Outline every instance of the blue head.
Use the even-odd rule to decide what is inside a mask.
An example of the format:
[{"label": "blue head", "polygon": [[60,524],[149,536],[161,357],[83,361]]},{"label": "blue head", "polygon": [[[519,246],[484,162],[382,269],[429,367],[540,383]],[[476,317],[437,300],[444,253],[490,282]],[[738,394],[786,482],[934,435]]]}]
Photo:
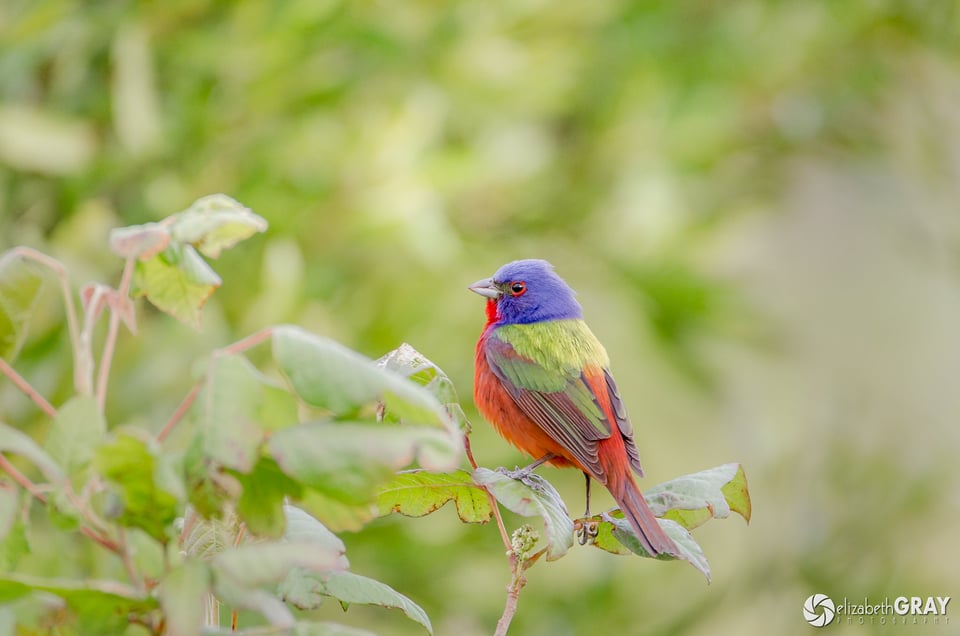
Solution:
[{"label": "blue head", "polygon": [[488,298],[488,320],[500,324],[527,324],[550,320],[582,318],[582,308],[575,298],[575,292],[555,273],[552,265],[548,261],[537,259],[525,259],[511,262],[503,266],[490,278],[478,281],[469,287],[470,290]]}]

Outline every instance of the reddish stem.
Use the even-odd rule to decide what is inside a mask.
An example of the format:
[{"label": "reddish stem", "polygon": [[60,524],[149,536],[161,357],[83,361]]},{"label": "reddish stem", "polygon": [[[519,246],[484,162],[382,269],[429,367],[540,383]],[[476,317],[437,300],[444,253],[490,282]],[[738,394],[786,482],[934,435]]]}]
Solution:
[{"label": "reddish stem", "polygon": [[40,490],[38,486],[22,473],[2,454],[0,454],[0,468],[5,472],[17,483],[26,490],[33,496],[45,504],[47,499],[45,494]]},{"label": "reddish stem", "polygon": [[0,370],[45,413],[51,417],[55,417],[57,412],[55,408],[24,378],[20,375],[4,360],[0,357]]},{"label": "reddish stem", "polygon": [[[97,402],[102,413],[104,408],[110,371],[121,320],[121,309],[117,307],[111,307],[108,331],[102,354],[98,371],[97,386]],[[118,303],[122,303],[129,298],[129,293],[136,260],[131,257],[126,260],[118,290]]]},{"label": "reddish stem", "polygon": [[55,272],[59,279],[62,293],[64,297],[66,315],[73,353],[74,363],[74,387],[82,394],[83,376],[79,332],[76,308],[69,284],[66,268],[55,258],[29,247],[21,246],[12,249],[10,253],[12,257],[20,257],[31,260],[40,264]]},{"label": "reddish stem", "polygon": [[[45,504],[48,502],[47,496],[42,490],[20,471],[2,454],[0,454],[0,468],[5,472],[17,483],[31,494],[35,498]],[[79,531],[89,537],[100,545],[113,552],[119,554],[121,553],[120,546],[108,537],[87,526],[80,526]]]},{"label": "reddish stem", "polygon": [[196,399],[203,386],[203,381],[200,381],[192,387],[190,391],[184,398],[158,434],[156,439],[161,442],[171,433],[176,426],[183,418]]},{"label": "reddish stem", "polygon": [[[496,499],[487,487],[482,487],[487,495],[505,547],[509,553],[512,549],[512,543],[505,527]],[[469,435],[464,435],[464,447],[466,455],[471,466],[475,470],[479,467],[473,455]]]},{"label": "reddish stem", "polygon": [[237,354],[246,351],[263,342],[272,336],[274,328],[268,327],[254,333],[215,352],[215,354]]}]

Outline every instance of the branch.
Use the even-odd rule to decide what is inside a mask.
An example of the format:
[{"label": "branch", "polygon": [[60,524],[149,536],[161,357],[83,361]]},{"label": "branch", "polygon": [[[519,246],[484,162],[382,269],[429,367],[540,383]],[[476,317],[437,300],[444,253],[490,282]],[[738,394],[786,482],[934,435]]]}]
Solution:
[{"label": "branch", "polygon": [[97,382],[97,402],[101,411],[104,411],[109,374],[121,320],[121,304],[129,300],[129,293],[134,269],[136,262],[135,258],[131,257],[126,260],[117,293],[117,298],[115,306],[110,307],[110,317],[108,331],[100,361]]},{"label": "branch", "polygon": [[89,382],[83,372],[85,365],[81,354],[76,306],[71,292],[66,269],[60,261],[48,255],[29,247],[21,246],[12,249],[9,253],[14,257],[18,256],[38,263],[53,271],[58,276],[65,304],[65,309],[74,361],[74,386],[77,391],[84,394],[89,392],[89,386],[85,392],[83,389],[85,380]]},{"label": "branch", "polygon": [[162,442],[166,438],[183,418],[196,399],[205,382],[201,380],[194,385],[165,424],[157,436],[157,441]]},{"label": "branch", "polygon": [[[5,472],[17,483],[31,494],[35,498],[46,505],[48,501],[46,494],[41,489],[22,473],[2,454],[0,454],[0,468]],[[121,553],[120,546],[111,539],[92,528],[85,526],[80,526],[79,531],[87,536],[103,547],[117,554]]]},{"label": "branch", "polygon": [[21,376],[4,360],[0,357],[0,370],[43,411],[52,418],[56,416],[57,411],[26,379]]},{"label": "branch", "polygon": [[[502,516],[499,510],[499,504],[488,488],[484,486],[483,488],[486,493],[499,529],[504,545],[508,552],[511,553],[512,547],[512,543],[505,527]],[[475,470],[479,467],[473,455],[469,437],[469,435],[464,434],[464,447],[466,455],[471,466]]]},{"label": "branch", "polygon": [[32,482],[28,477],[21,472],[2,454],[0,454],[0,468],[5,472],[17,483],[26,490],[33,496],[43,503],[47,502],[46,496],[37,485]]},{"label": "branch", "polygon": [[146,595],[146,589],[144,581],[137,570],[132,558],[132,554],[127,543],[126,536],[126,531],[122,526],[118,526],[118,533],[119,543],[118,547],[120,556],[127,574],[132,584],[139,594]]},{"label": "branch", "polygon": [[214,352],[214,355],[221,354],[237,354],[246,351],[263,342],[272,336],[273,332],[273,327],[267,327],[256,332],[238,341],[220,349]]},{"label": "branch", "polygon": [[[511,582],[507,588],[507,597],[502,615],[498,622],[494,636],[505,636],[511,623],[517,608],[520,592],[527,582],[523,574],[525,570],[537,560],[543,552],[543,550],[524,561],[519,560],[513,548],[513,544],[506,530],[497,500],[487,487],[484,488],[491,505],[506,551],[512,575]],[[478,465],[473,455],[469,436],[464,434],[464,448],[469,462],[473,469],[477,469]]]}]

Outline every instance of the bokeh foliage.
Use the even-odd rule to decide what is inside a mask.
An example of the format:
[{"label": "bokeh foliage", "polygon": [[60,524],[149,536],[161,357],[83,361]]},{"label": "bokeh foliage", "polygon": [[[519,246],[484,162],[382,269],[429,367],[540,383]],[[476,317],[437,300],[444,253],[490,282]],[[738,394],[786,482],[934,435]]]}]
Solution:
[{"label": "bokeh foliage", "polygon": [[[959,582],[952,561],[957,512],[958,392],[957,208],[960,173],[960,14],[950,2],[451,2],[73,2],[10,0],[0,8],[0,249],[28,243],[75,265],[76,282],[119,275],[105,247],[109,227],[156,220],[210,192],[228,192],[270,221],[270,231],[217,265],[225,283],[204,310],[202,334],[147,313],[140,337],[125,344],[115,366],[109,421],[162,424],[192,382],[188,369],[199,356],[270,323],[296,323],[376,357],[407,340],[448,371],[463,395],[470,383],[473,343],[482,321],[481,306],[463,287],[512,258],[545,256],[580,293],[590,324],[609,348],[651,482],[735,459],[748,467],[757,514],[748,530],[722,523],[699,534],[715,579],[706,589],[695,572],[582,550],[533,571],[514,625],[518,634],[573,634],[615,624],[631,633],[791,633],[800,629],[800,604],[813,591],[848,597],[948,593]],[[438,633],[485,634],[500,612],[505,581],[498,536],[445,510],[424,520],[385,518],[346,540],[355,567],[406,592],[429,613]],[[51,285],[17,366],[59,406],[71,384],[65,328]],[[478,458],[485,465],[523,463],[470,410]],[[6,422],[30,429],[40,421],[29,402],[3,381],[0,408]],[[548,473],[572,508],[579,508],[580,476]],[[399,634],[407,625],[354,607],[372,629]],[[58,544],[28,564],[38,573],[56,572]],[[447,599],[468,594],[480,597],[470,614]],[[93,551],[81,576],[107,567]]]}]

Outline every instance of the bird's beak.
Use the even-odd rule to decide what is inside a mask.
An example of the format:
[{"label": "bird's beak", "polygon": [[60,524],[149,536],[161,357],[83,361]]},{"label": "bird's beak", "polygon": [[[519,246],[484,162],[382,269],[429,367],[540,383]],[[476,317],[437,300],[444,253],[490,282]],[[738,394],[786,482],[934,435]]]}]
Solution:
[{"label": "bird's beak", "polygon": [[501,290],[495,285],[492,278],[486,278],[478,281],[469,286],[468,289],[480,295],[492,299],[498,299],[502,294]]}]

